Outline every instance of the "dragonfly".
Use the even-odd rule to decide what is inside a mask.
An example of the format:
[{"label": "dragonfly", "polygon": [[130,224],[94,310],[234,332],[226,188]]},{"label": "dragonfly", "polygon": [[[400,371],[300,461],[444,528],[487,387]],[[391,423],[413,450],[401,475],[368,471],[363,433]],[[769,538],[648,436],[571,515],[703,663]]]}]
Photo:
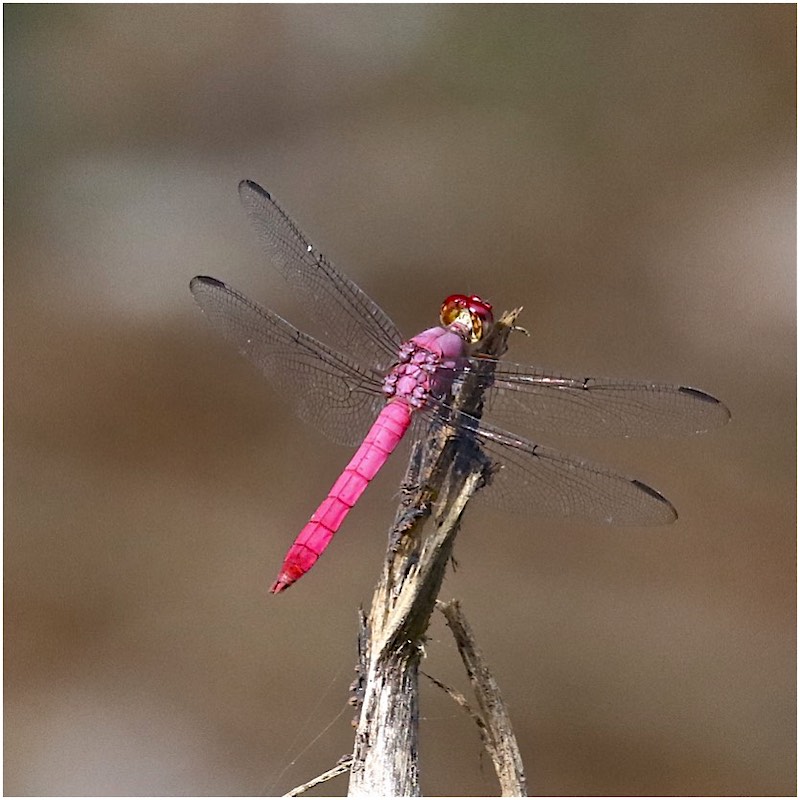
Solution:
[{"label": "dragonfly", "polygon": [[577,517],[609,524],[650,526],[671,523],[678,517],[674,506],[659,492],[639,480],[541,444],[506,429],[519,427],[541,434],[631,436],[697,434],[725,424],[731,416],[725,405],[705,391],[682,385],[579,376],[498,360],[485,370],[487,359],[473,352],[494,324],[491,304],[475,295],[452,294],[441,304],[438,324],[406,340],[385,311],[317,249],[266,190],[248,179],[239,184],[239,196],[272,265],[296,293],[322,332],[318,339],[214,277],[195,276],[189,290],[209,320],[236,348],[281,388],[300,418],[334,441],[358,449],[290,548],[270,592],[279,594],[305,574],[315,564],[369,484],[409,430],[451,411],[453,381],[470,372],[486,376],[484,408],[480,418],[462,412],[450,417],[454,435],[469,436],[498,468],[486,491],[505,511]]}]

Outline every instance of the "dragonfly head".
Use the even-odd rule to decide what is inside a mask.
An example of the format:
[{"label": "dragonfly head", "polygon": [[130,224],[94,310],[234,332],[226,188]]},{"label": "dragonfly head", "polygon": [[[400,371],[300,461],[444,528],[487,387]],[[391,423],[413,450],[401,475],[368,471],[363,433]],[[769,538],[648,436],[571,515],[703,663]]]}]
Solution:
[{"label": "dragonfly head", "polygon": [[441,307],[440,314],[441,323],[446,327],[451,327],[465,339],[471,343],[476,343],[485,335],[493,323],[492,305],[475,295],[470,296],[455,294],[446,298]]}]

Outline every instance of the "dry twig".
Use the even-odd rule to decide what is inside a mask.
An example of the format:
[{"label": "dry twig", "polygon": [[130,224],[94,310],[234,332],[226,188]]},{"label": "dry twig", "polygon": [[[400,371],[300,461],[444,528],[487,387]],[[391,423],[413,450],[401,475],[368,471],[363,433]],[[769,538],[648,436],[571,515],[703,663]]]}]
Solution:
[{"label": "dry twig", "polygon": [[454,600],[447,603],[437,602],[437,609],[443,613],[453,634],[475,694],[478,705],[478,712],[470,710],[473,717],[481,719],[478,725],[484,745],[492,760],[500,784],[502,796],[527,796],[526,782],[522,760],[506,707],[497,684],[475,641],[473,633],[464,616],[458,601]]},{"label": "dry twig", "polygon": [[293,789],[289,792],[283,795],[283,797],[291,797],[300,796],[310,789],[350,770],[352,763],[352,757],[346,757],[335,766],[313,779]]},{"label": "dry twig", "polygon": [[[438,419],[429,430],[428,441],[414,448],[405,480],[406,492],[398,510],[391,534],[389,551],[366,621],[366,652],[361,713],[356,736],[349,796],[415,796],[420,794],[418,766],[418,674],[422,645],[452,550],[461,517],[469,499],[490,479],[492,466],[474,442],[455,439],[446,419]],[[453,414],[466,413],[480,417],[484,401],[481,385],[493,363],[487,360],[484,369],[468,373],[454,391]],[[517,311],[504,315],[481,346],[480,353],[497,357],[505,351],[507,338],[517,316]],[[435,506],[435,529],[423,536],[422,529]]]}]

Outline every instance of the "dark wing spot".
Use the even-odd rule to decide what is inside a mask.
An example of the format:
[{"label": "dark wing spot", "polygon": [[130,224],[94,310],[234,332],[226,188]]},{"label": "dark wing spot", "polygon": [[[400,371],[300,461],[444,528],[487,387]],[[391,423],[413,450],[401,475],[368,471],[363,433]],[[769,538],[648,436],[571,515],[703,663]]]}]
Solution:
[{"label": "dark wing spot", "polygon": [[215,278],[207,276],[195,276],[190,282],[190,290],[194,291],[197,286],[202,285],[209,285],[218,287],[227,288],[223,282]]},{"label": "dark wing spot", "polygon": [[665,512],[668,510],[670,517],[672,518],[664,521],[671,522],[676,520],[678,516],[677,512],[671,502],[658,491],[646,484],[636,479],[630,479],[632,484],[652,498],[663,504]]},{"label": "dark wing spot", "polygon": [[260,194],[268,199],[272,200],[270,193],[264,189],[260,185],[250,180],[246,179],[239,182],[239,191],[241,192],[244,187],[248,187],[256,193]]},{"label": "dark wing spot", "polygon": [[690,387],[682,386],[678,388],[681,393],[689,395],[702,401],[717,405],[720,405],[720,401],[714,397],[700,390]]}]

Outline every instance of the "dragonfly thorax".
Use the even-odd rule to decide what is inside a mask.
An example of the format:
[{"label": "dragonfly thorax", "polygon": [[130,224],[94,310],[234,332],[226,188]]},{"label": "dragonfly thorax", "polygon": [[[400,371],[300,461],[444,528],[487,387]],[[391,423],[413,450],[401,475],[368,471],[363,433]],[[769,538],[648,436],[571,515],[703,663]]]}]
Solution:
[{"label": "dragonfly thorax", "polygon": [[424,331],[403,344],[399,352],[397,361],[384,379],[383,390],[387,397],[405,400],[413,408],[423,408],[431,395],[440,396],[446,392],[452,382],[454,371],[463,355],[465,347],[465,340],[452,330],[440,327]]}]

